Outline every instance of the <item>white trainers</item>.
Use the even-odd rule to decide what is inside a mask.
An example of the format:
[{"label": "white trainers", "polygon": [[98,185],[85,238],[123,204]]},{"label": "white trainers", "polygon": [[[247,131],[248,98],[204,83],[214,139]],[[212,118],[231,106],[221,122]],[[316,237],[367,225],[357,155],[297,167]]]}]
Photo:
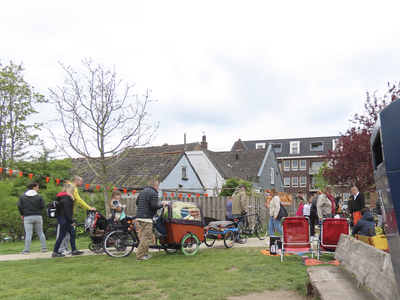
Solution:
[{"label": "white trainers", "polygon": [[268,241],[264,244],[269,245],[269,241]]},{"label": "white trainers", "polygon": [[72,251],[70,250],[65,249],[64,252],[63,250],[61,254],[66,255],[71,254]]}]

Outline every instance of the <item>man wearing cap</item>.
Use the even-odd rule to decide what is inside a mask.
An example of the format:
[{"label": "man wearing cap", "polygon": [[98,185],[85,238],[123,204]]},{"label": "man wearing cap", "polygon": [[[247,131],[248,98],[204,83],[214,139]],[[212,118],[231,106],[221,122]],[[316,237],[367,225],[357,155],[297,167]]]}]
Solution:
[{"label": "man wearing cap", "polygon": [[[247,197],[245,191],[245,187],[242,183],[234,192],[232,198],[233,196],[232,211],[232,215],[233,215],[235,219],[243,219],[243,213],[248,211],[246,210],[247,206]],[[242,222],[241,223],[240,221],[239,226],[241,226]]]},{"label": "man wearing cap", "polygon": [[310,236],[314,236],[315,234],[315,225],[317,225],[318,216],[317,215],[317,206],[318,196],[322,194],[322,191],[318,191],[314,198],[313,197],[310,211]]}]

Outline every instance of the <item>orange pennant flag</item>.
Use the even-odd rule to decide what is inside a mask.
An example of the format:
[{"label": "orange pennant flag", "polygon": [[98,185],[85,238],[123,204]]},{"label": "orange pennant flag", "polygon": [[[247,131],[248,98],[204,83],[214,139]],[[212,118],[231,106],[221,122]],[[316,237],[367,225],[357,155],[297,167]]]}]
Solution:
[{"label": "orange pennant flag", "polygon": [[189,194],[187,194],[190,199],[191,195],[190,192]]},{"label": "orange pennant flag", "polygon": [[32,179],[33,175],[34,174],[29,174],[29,178]]},{"label": "orange pennant flag", "polygon": [[181,199],[182,198],[182,194],[180,192],[179,194],[179,198]]},{"label": "orange pennant flag", "polygon": [[20,177],[24,176],[23,175],[23,172],[19,172]]},{"label": "orange pennant flag", "polygon": [[123,189],[125,195],[127,193],[127,189]]},{"label": "orange pennant flag", "polygon": [[57,186],[59,184],[60,180],[61,179],[56,179]]},{"label": "orange pennant flag", "polygon": [[164,193],[164,197],[167,197],[167,193]]},{"label": "orange pennant flag", "polygon": [[108,191],[110,188],[111,187],[107,187]]},{"label": "orange pennant flag", "polygon": [[114,186],[114,190],[117,190],[119,188],[115,187]]},{"label": "orange pennant flag", "polygon": [[171,193],[172,198],[174,195],[174,193]]},{"label": "orange pennant flag", "polygon": [[98,185],[96,185],[97,192],[99,190],[100,186]]},{"label": "orange pennant flag", "polygon": [[66,183],[70,183],[70,181],[66,181]]},{"label": "orange pennant flag", "polygon": [[3,168],[0,168],[0,173],[2,173]]},{"label": "orange pennant flag", "polygon": [[46,183],[48,183],[50,178],[48,177],[46,177]]},{"label": "orange pennant flag", "polygon": [[90,186],[90,184],[85,184],[86,189],[88,190]]},{"label": "orange pennant flag", "polygon": [[204,194],[205,197],[208,197],[208,194]]},{"label": "orange pennant flag", "polygon": [[137,190],[132,190],[133,195],[135,195],[136,191]]},{"label": "orange pennant flag", "polygon": [[13,170],[9,169],[9,175],[11,176],[13,172]]},{"label": "orange pennant flag", "polygon": [[196,194],[196,197],[199,197],[200,195],[201,194]]}]

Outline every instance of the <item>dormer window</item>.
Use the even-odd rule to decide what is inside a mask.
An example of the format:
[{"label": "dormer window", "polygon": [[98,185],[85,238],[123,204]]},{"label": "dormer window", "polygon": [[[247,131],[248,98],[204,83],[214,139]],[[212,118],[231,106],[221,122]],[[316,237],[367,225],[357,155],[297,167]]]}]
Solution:
[{"label": "dormer window", "polygon": [[299,154],[300,152],[300,142],[298,141],[294,142],[290,142],[290,154]]},{"label": "dormer window", "polygon": [[274,149],[274,152],[277,153],[281,153],[282,151],[282,144],[275,144],[273,145]]},{"label": "dormer window", "polygon": [[254,148],[259,149],[264,149],[265,147],[265,143],[256,143],[256,147]]},{"label": "dormer window", "polygon": [[323,142],[321,141],[317,141],[319,142],[311,142],[310,145],[310,151],[322,151],[323,149]]}]

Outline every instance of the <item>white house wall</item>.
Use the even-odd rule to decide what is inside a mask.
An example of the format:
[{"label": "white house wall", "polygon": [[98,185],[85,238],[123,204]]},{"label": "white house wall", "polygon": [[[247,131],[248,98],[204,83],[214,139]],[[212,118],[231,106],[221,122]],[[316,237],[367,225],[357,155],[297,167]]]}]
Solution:
[{"label": "white house wall", "polygon": [[200,179],[204,186],[207,190],[207,192],[210,196],[213,195],[213,188],[217,188],[220,189],[225,182],[225,181],[213,165],[206,156],[203,151],[186,151],[186,155],[187,155],[190,162],[200,178]]},{"label": "white house wall", "polygon": [[[165,190],[179,189],[179,192],[184,191],[184,197],[186,195],[185,191],[194,194],[198,193],[203,194],[203,187],[201,182],[196,174],[193,169],[186,156],[183,156],[179,162],[178,162],[174,168],[168,175],[160,184],[159,189],[159,197],[164,197]],[[182,167],[186,167],[186,176],[187,180],[182,179]],[[170,192],[168,192],[168,196],[170,196]]]}]

